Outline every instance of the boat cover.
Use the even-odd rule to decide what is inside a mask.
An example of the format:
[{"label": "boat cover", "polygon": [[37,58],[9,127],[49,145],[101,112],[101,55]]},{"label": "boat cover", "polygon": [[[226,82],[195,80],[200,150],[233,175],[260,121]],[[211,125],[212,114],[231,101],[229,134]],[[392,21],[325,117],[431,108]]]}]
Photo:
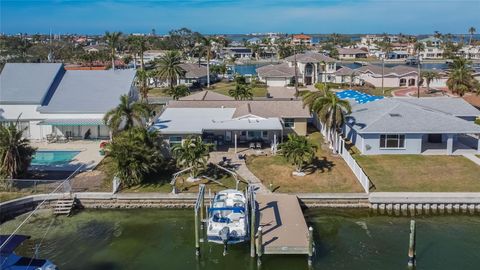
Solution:
[{"label": "boat cover", "polygon": [[0,244],[1,248],[0,250],[0,254],[9,254],[13,252],[18,246],[26,240],[30,238],[30,236],[24,235],[14,235],[6,242],[10,235],[0,235]]}]

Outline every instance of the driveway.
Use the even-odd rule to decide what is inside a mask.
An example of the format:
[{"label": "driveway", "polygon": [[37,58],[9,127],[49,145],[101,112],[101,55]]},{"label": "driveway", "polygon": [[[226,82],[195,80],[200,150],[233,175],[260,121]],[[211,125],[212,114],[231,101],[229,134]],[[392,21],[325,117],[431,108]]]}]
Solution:
[{"label": "driveway", "polygon": [[292,86],[292,88],[288,87],[275,87],[269,86],[267,89],[267,90],[271,97],[276,98],[287,98],[285,99],[295,98],[295,90]]}]

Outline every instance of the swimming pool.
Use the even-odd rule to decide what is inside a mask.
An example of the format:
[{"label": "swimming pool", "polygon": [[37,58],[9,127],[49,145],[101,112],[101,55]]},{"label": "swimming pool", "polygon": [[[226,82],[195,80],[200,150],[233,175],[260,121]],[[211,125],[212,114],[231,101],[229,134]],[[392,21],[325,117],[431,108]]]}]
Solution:
[{"label": "swimming pool", "polygon": [[382,99],[385,97],[381,96],[378,96],[366,94],[361,92],[349,89],[350,90],[346,90],[339,92],[336,93],[337,97],[341,99],[354,99],[357,103],[362,104]]},{"label": "swimming pool", "polygon": [[34,154],[31,163],[32,166],[56,165],[65,165],[70,163],[74,158],[76,156],[81,152],[79,151],[66,151],[46,150],[39,150]]}]

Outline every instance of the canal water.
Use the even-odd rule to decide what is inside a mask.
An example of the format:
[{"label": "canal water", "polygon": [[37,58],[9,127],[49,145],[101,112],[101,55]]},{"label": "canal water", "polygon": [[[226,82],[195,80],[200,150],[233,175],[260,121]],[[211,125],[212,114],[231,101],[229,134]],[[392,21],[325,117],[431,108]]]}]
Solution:
[{"label": "canal water", "polygon": [[[256,262],[249,257],[249,244],[236,245],[230,248],[226,257],[222,256],[222,247],[216,244],[202,243],[201,258],[197,260],[194,251],[193,210],[131,209],[133,210],[87,210],[77,213],[71,217],[59,217],[55,219],[45,213],[36,216],[21,229],[20,233],[32,235],[32,239],[18,249],[18,253],[27,256],[33,255],[32,247],[44,237],[38,257],[50,259],[62,269],[205,269],[211,270],[222,269],[236,270],[245,269],[257,269]],[[313,227],[315,233],[316,253],[313,269],[406,269],[410,218],[400,217],[374,216],[365,211],[359,210],[324,210],[306,211],[306,218]],[[417,269],[460,269],[467,270],[479,269],[480,261],[480,216],[436,216],[434,217],[417,217]],[[287,255],[281,256],[265,255],[261,269],[289,270],[294,269],[308,269],[305,256]],[[0,225],[1,234],[8,234],[23,220],[23,216]]]}]

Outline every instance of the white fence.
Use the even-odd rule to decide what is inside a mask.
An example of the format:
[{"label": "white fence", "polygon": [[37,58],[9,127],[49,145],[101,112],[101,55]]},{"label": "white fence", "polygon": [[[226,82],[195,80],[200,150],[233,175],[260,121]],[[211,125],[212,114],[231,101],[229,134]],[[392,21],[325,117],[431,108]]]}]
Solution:
[{"label": "white fence", "polygon": [[[348,151],[345,146],[345,141],[339,134],[335,133],[333,137],[333,142],[331,142],[332,147],[336,150],[337,153],[341,156],[352,171],[363,188],[368,195],[370,186],[370,180],[363,170],[352,156]],[[316,125],[320,130],[326,141],[332,140],[328,134],[325,128],[319,122]]]}]

